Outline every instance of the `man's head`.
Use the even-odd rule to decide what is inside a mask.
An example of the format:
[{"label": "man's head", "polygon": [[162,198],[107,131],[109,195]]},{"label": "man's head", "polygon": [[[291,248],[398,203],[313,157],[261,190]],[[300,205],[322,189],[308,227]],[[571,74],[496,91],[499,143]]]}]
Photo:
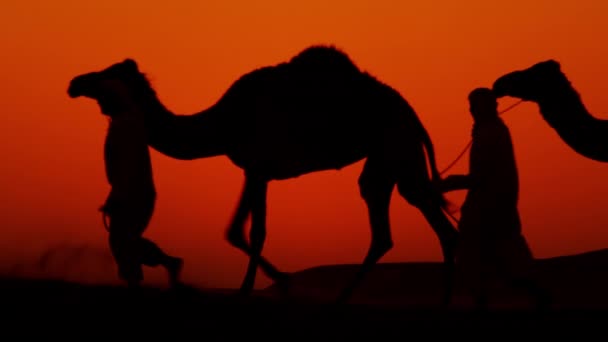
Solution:
[{"label": "man's head", "polygon": [[494,118],[498,116],[498,105],[496,97],[490,88],[477,88],[470,92],[468,97],[469,103],[469,109],[473,117],[476,122]]}]

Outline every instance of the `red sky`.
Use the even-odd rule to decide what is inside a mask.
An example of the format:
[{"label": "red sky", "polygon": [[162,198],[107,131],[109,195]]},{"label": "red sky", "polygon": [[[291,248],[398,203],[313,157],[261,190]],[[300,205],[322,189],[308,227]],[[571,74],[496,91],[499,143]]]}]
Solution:
[{"label": "red sky", "polygon": [[[163,103],[176,113],[194,113],[214,103],[235,79],[252,69],[285,61],[310,44],[332,43],[349,54],[357,65],[397,89],[410,102],[433,137],[441,170],[450,163],[469,141],[471,124],[465,95],[476,86],[489,86],[497,76],[550,58],[558,60],[594,116],[608,119],[608,100],[603,82],[608,75],[608,46],[601,42],[608,34],[608,4],[600,1],[525,1],[493,2],[485,0],[441,1],[274,1],[180,1],[160,2],[107,0],[103,2],[5,0],[0,16],[2,133],[0,137],[2,221],[0,259],[7,266],[30,260],[57,243],[88,244],[106,250],[106,234],[97,211],[108,191],[103,170],[102,147],[107,123],[93,100],[68,98],[66,91],[69,80],[77,74],[100,69],[130,56],[150,78]],[[541,117],[535,104],[522,104],[503,116],[512,131],[521,180],[520,208],[526,236],[537,258],[588,251],[608,247],[608,216],[603,195],[608,193],[608,165],[580,157],[562,142]],[[224,157],[187,161],[174,160],[152,151],[159,200],[147,235],[171,252],[186,257],[185,280],[199,285],[237,287],[245,271],[247,259],[224,240],[223,233],[239,197],[243,174]],[[327,171],[269,185],[268,235],[264,253],[287,272],[330,263],[359,263],[365,255],[370,237],[365,208],[356,184],[362,162],[339,171]],[[399,196],[393,196],[391,213],[395,247],[382,262],[441,260],[438,242],[422,216]],[[466,157],[452,169],[452,173],[466,172]],[[507,97],[499,102],[502,109],[517,101]],[[464,193],[449,196],[460,205]],[[152,279],[161,279],[156,271],[152,271]],[[269,283],[261,276],[259,287]]]}]

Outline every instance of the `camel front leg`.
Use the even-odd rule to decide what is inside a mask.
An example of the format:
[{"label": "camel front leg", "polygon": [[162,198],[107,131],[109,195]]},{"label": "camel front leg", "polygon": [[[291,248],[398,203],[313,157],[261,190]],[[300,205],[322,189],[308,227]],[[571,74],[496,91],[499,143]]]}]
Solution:
[{"label": "camel front leg", "polygon": [[[246,175],[244,188],[235,214],[226,234],[227,240],[235,247],[246,253],[250,258],[248,269],[240,290],[244,294],[249,294],[253,288],[255,281],[257,266],[261,267],[265,274],[275,281],[283,283],[289,276],[285,273],[280,271],[266,259],[261,254],[266,234],[266,207],[267,181],[252,176]],[[252,225],[250,234],[251,246],[247,243],[245,237],[245,222],[250,212],[252,215]]]}]

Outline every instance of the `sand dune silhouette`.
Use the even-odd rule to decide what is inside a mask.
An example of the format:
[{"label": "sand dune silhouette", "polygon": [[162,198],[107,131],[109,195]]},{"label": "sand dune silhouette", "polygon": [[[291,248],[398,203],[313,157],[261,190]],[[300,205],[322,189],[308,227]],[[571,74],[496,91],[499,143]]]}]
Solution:
[{"label": "sand dune silhouette", "polygon": [[[608,248],[578,254],[536,259],[535,265],[540,280],[551,292],[555,297],[555,304],[558,308],[577,309],[608,309]],[[441,294],[440,281],[442,264],[438,262],[407,262],[405,263],[383,263],[373,270],[370,278],[363,283],[358,294],[353,297],[353,302],[398,307],[429,307],[437,304]],[[331,299],[342,287],[345,280],[349,279],[356,271],[357,265],[344,264],[319,266],[294,273],[290,286],[289,296],[323,302]],[[525,308],[527,304],[521,302],[517,295],[497,282],[494,287],[495,295],[499,306]],[[457,282],[455,305],[468,306],[467,299],[462,297],[462,289]],[[268,293],[278,294],[279,290],[272,285],[263,290]]]}]

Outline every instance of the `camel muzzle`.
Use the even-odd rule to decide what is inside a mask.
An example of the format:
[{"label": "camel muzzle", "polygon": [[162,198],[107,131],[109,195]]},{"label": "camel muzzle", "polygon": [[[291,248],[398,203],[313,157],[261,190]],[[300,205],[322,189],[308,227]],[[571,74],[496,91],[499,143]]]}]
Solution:
[{"label": "camel muzzle", "polygon": [[93,96],[93,91],[94,87],[93,87],[95,79],[93,80],[94,74],[88,74],[82,75],[73,78],[69,85],[68,90],[68,94],[70,98],[76,98],[82,96]]},{"label": "camel muzzle", "polygon": [[70,98],[75,98],[83,95],[82,87],[79,86],[78,82],[74,82],[77,80],[75,78],[70,84],[68,88],[68,94]]}]

